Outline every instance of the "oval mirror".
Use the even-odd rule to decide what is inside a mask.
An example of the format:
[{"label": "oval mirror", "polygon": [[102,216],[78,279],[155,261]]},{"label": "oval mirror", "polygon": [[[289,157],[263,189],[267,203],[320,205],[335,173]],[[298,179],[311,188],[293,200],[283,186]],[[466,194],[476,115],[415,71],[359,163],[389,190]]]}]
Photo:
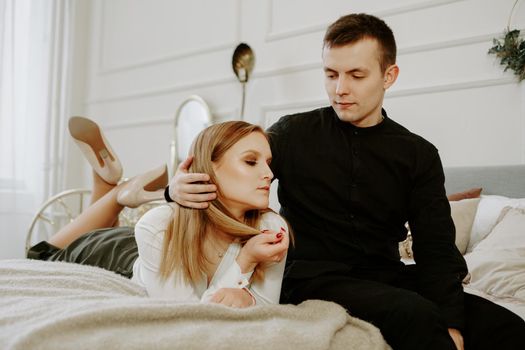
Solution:
[{"label": "oval mirror", "polygon": [[180,162],[187,158],[190,147],[193,140],[199,132],[209,126],[212,122],[210,110],[206,102],[200,96],[192,95],[182,103],[178,109],[175,116],[174,135],[174,139],[172,142],[172,148],[171,152],[173,169],[173,174]]}]

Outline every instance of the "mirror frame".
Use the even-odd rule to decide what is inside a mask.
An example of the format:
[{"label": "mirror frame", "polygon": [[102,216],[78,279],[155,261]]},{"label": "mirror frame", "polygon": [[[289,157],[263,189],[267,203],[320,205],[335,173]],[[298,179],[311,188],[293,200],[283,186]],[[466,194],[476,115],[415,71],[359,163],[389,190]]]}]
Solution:
[{"label": "mirror frame", "polygon": [[206,127],[212,124],[212,116],[208,105],[205,100],[201,97],[197,95],[191,95],[182,102],[178,108],[175,114],[174,123],[174,133],[170,148],[172,169],[172,174],[175,174],[178,165],[180,161],[177,154],[178,150],[177,145],[178,131],[178,127],[182,110],[188,103],[192,102],[196,102],[200,104],[203,108],[205,113],[204,117],[206,118],[207,122]]}]

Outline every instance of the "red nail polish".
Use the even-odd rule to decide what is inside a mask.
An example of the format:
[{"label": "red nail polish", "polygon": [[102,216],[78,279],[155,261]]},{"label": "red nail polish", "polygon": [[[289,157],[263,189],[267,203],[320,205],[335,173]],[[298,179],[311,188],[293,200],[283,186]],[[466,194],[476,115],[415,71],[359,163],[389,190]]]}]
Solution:
[{"label": "red nail polish", "polygon": [[282,227],[281,226],[281,231],[285,232],[286,230]]},{"label": "red nail polish", "polygon": [[278,239],[282,237],[282,233],[278,233],[277,235],[276,233],[276,238],[278,238]]}]

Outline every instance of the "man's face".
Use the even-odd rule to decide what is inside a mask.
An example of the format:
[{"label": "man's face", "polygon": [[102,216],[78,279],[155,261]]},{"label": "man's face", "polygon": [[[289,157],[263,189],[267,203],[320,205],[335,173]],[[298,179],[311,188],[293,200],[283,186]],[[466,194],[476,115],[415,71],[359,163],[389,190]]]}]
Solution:
[{"label": "man's face", "polygon": [[396,65],[389,66],[383,74],[379,61],[380,49],[376,39],[363,39],[354,43],[336,47],[324,47],[322,56],[325,75],[325,87],[331,104],[341,121],[348,122],[359,127],[369,127],[377,124],[382,120],[381,111],[385,90],[392,85],[397,77],[398,69]]}]

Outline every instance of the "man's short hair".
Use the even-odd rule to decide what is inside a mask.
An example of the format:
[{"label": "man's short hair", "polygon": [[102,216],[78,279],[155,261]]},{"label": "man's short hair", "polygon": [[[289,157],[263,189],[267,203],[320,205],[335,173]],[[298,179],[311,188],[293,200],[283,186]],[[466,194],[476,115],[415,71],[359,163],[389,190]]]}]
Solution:
[{"label": "man's short hair", "polygon": [[341,17],[327,28],[323,42],[323,48],[339,47],[354,43],[363,39],[375,39],[380,47],[381,52],[378,59],[383,72],[391,65],[396,63],[396,42],[392,31],[388,25],[382,20],[374,16],[362,13],[358,14],[351,14]]}]

